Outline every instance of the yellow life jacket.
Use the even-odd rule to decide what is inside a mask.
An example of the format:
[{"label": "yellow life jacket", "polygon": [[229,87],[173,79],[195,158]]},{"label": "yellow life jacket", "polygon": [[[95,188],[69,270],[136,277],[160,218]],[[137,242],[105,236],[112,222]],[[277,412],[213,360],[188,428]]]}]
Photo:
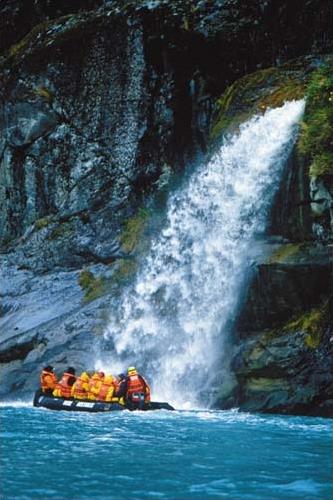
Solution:
[{"label": "yellow life jacket", "polygon": [[89,382],[89,386],[88,399],[93,400],[97,400],[98,396],[99,395],[103,380],[99,374],[95,373],[90,379]]},{"label": "yellow life jacket", "polygon": [[83,372],[76,380],[73,386],[72,385],[71,395],[76,399],[86,399],[88,398],[89,388],[89,375],[85,372]]}]

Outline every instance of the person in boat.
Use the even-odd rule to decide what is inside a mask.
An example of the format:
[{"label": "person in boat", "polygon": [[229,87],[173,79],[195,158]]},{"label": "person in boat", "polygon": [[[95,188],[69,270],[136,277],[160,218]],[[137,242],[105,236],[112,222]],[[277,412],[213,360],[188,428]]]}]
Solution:
[{"label": "person in boat", "polygon": [[100,388],[100,390],[96,398],[96,399],[100,401],[113,402],[118,402],[118,398],[115,395],[118,385],[117,387],[116,378],[112,375],[105,375],[102,381]]},{"label": "person in boat", "polygon": [[41,392],[45,395],[52,396],[53,390],[55,389],[57,382],[57,378],[53,370],[52,366],[49,365],[44,367],[42,371],[40,376],[40,380]]},{"label": "person in boat", "polygon": [[71,389],[71,395],[73,398],[82,400],[84,399],[88,399],[89,389],[89,383],[90,379],[89,375],[87,371],[83,371],[79,377],[77,377]]},{"label": "person in boat", "polygon": [[143,376],[138,373],[135,367],[129,367],[127,371],[127,375],[124,379],[120,384],[119,389],[116,395],[120,398],[124,397],[126,405],[129,409],[143,409],[145,405],[150,402],[150,388]]},{"label": "person in boat", "polygon": [[97,400],[105,375],[104,372],[100,371],[101,372],[95,372],[92,376],[89,381],[89,384],[88,399],[93,400]]},{"label": "person in boat", "polygon": [[68,368],[60,380],[57,384],[53,392],[53,397],[70,398],[71,396],[72,387],[74,384],[76,379],[75,374],[75,369],[72,367],[68,367]]}]

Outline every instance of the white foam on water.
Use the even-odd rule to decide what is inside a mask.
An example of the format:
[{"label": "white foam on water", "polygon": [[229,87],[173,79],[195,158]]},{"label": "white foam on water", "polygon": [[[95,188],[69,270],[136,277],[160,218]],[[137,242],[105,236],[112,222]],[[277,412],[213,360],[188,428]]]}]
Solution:
[{"label": "white foam on water", "polygon": [[28,407],[32,407],[32,401],[29,402],[25,401],[16,400],[16,401],[7,401],[0,402],[0,408],[6,408],[10,407],[17,408]]},{"label": "white foam on water", "polygon": [[212,368],[224,365],[227,373],[229,360],[223,357],[230,330],[229,323],[234,317],[248,264],[247,255],[255,237],[265,231],[270,207],[285,165],[295,140],[298,122],[304,110],[304,100],[285,103],[282,107],[268,111],[262,116],[254,117],[241,126],[239,134],[228,139],[209,163],[198,168],[184,187],[173,194],[169,200],[166,225],[159,236],[153,241],[150,252],[133,286],[125,291],[119,304],[110,313],[110,322],[104,336],[113,340],[114,350],[109,364],[118,368],[136,364],[153,384],[153,398],[166,400],[181,408],[198,407],[204,400],[200,390],[211,383]]}]

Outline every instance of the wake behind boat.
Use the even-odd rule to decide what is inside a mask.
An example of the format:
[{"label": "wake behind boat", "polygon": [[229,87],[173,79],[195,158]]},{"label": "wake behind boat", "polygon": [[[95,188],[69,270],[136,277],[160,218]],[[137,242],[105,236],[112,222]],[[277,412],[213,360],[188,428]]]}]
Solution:
[{"label": "wake behind boat", "polygon": [[[52,410],[74,411],[83,412],[90,412],[94,413],[99,412],[122,411],[128,409],[132,411],[133,409],[124,405],[122,405],[117,402],[109,402],[99,401],[83,400],[62,398],[44,395],[39,389],[35,394],[33,402],[33,406],[46,408]],[[148,402],[150,403],[145,403],[143,407],[136,410],[141,411],[148,411],[164,409],[165,410],[175,410],[172,406],[166,402]]]}]

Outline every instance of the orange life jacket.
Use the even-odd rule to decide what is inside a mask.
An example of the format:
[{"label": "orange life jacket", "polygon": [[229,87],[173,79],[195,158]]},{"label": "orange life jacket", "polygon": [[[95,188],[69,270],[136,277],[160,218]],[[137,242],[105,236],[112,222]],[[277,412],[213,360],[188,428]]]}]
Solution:
[{"label": "orange life jacket", "polygon": [[60,392],[60,397],[69,398],[71,397],[71,392],[72,386],[69,385],[69,379],[74,377],[75,378],[73,374],[65,373],[64,373],[61,379],[57,384],[56,389],[59,394]]},{"label": "orange life jacket", "polygon": [[42,391],[44,392],[48,390],[53,390],[57,384],[57,380],[56,375],[52,372],[47,371],[43,370],[40,376],[40,383]]}]

